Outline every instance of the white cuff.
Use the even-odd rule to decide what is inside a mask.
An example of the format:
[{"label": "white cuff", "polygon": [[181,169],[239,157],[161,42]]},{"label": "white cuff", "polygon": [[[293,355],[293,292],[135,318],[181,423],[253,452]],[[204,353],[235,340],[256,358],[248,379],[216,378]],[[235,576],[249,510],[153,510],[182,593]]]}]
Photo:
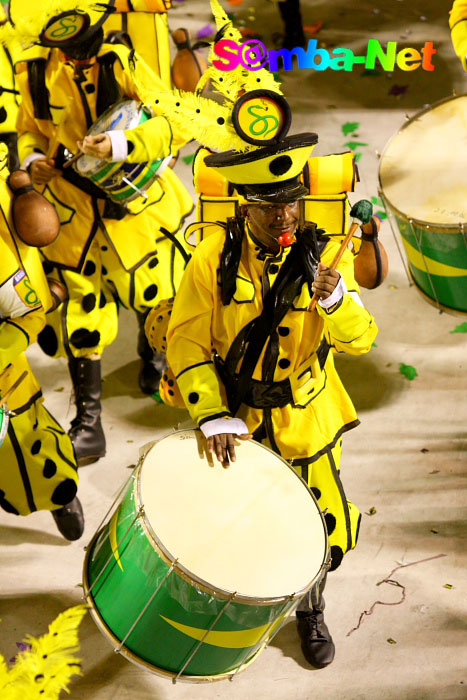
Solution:
[{"label": "white cuff", "polygon": [[339,273],[340,277],[339,281],[337,285],[332,293],[328,298],[319,300],[318,303],[321,307],[327,309],[333,306],[341,300],[344,295],[348,290],[347,289],[346,284],[343,278]]},{"label": "white cuff", "polygon": [[42,153],[39,153],[36,152],[29,154],[25,159],[21,165],[21,169],[26,170],[33,161],[40,159],[46,159],[46,155]]},{"label": "white cuff", "polygon": [[128,143],[125,134],[123,130],[113,130],[105,132],[109,137],[112,145],[112,149],[111,162],[121,162],[126,160],[128,156]]},{"label": "white cuff", "polygon": [[200,428],[206,438],[208,438],[214,435],[225,433],[240,435],[250,433],[244,421],[238,418],[217,418],[206,422],[205,422]]}]

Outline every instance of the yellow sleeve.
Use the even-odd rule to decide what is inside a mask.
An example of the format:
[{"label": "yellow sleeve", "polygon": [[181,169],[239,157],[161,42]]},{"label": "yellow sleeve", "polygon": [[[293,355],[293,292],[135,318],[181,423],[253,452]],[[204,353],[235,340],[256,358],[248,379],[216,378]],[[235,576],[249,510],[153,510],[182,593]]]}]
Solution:
[{"label": "yellow sleeve", "polygon": [[178,386],[191,417],[200,425],[211,419],[230,416],[224,387],[218,376],[212,359],[211,342],[211,325],[213,308],[216,301],[214,294],[217,288],[216,273],[220,256],[204,254],[213,246],[202,245],[209,242],[208,238],[196,250],[186,269],[176,296],[168,332],[167,359],[176,377]]},{"label": "yellow sleeve", "polygon": [[[359,288],[354,278],[353,261],[353,255],[348,249],[344,254],[337,269],[341,274],[346,284],[348,292],[344,294],[343,300],[329,309],[325,309],[318,304],[317,311],[324,321],[328,341],[337,351],[355,355],[359,355],[369,352],[378,332],[377,326],[371,313],[357,302],[354,295],[358,294]],[[335,254],[335,245],[327,245],[322,257],[323,263],[330,265]]]},{"label": "yellow sleeve", "polygon": [[35,152],[47,153],[48,145],[48,139],[40,130],[34,117],[34,109],[29,89],[27,69],[25,68],[17,74],[17,84],[21,97],[21,105],[20,105],[17,119],[18,143],[18,150],[20,162],[23,163],[27,156]]},{"label": "yellow sleeve", "polygon": [[0,324],[0,374],[4,371],[6,367],[14,361],[31,343],[35,342],[39,333],[45,325],[45,315],[41,306],[41,308],[31,312],[25,316],[13,319],[7,319]]},{"label": "yellow sleeve", "polygon": [[467,55],[467,0],[454,0],[454,2],[450,13],[449,24],[451,31],[451,37],[454,49],[462,64],[465,71],[467,71],[466,57]]},{"label": "yellow sleeve", "polygon": [[163,117],[155,117],[150,119],[134,129],[124,131],[128,144],[128,156],[126,161],[130,163],[137,163],[151,161],[169,156],[172,152],[172,132],[168,121]]}]

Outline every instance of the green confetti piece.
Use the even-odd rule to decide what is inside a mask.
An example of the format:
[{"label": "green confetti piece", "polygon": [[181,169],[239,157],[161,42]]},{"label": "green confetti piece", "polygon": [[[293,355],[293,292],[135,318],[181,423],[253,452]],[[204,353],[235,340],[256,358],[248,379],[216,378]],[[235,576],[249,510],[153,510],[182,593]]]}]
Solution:
[{"label": "green confetti piece", "polygon": [[160,395],[160,392],[158,391],[151,395],[151,396],[155,401],[159,403],[163,403],[163,401]]},{"label": "green confetti piece", "polygon": [[376,69],[366,69],[362,72],[361,77],[371,77],[378,76],[382,75],[382,72]]},{"label": "green confetti piece", "polygon": [[280,82],[281,78],[280,79],[280,74],[278,72],[274,72],[276,73],[273,73],[274,80],[277,82]]},{"label": "green confetti piece", "polygon": [[192,163],[195,157],[195,154],[190,154],[192,155],[185,156],[182,158],[184,162],[188,165]]},{"label": "green confetti piece", "polygon": [[361,158],[363,154],[361,153],[356,153],[355,156],[355,162],[359,162],[359,161]]},{"label": "green confetti piece", "polygon": [[378,346],[374,341],[372,344],[372,347],[378,347]]},{"label": "green confetti piece", "polygon": [[453,589],[453,585],[451,584],[444,584],[444,588],[449,589]]},{"label": "green confetti piece", "polygon": [[383,211],[376,211],[374,215],[378,217],[381,220],[383,220],[387,218],[387,214]]},{"label": "green confetti piece", "polygon": [[344,136],[346,136],[350,133],[354,132],[360,126],[360,122],[345,122],[341,127]]},{"label": "green confetti piece", "polygon": [[350,141],[344,144],[344,145],[348,147],[350,150],[355,151],[357,147],[363,146],[367,146],[370,144],[363,142],[354,141]]},{"label": "green confetti piece", "polygon": [[396,640],[392,639],[393,638],[388,638],[387,641],[390,644],[395,644],[397,643]]},{"label": "green confetti piece", "polygon": [[416,377],[418,376],[418,374],[416,368],[410,365],[407,365],[403,363],[400,363],[399,367],[400,371],[400,374],[406,377],[407,379],[412,380]]},{"label": "green confetti piece", "polygon": [[381,206],[379,207],[383,206],[383,202],[382,201],[379,197],[375,196],[373,196],[371,197],[371,201],[374,205]]},{"label": "green confetti piece", "polygon": [[456,327],[455,329],[450,331],[451,335],[453,333],[467,333],[467,322],[463,322],[463,323],[457,326]]}]

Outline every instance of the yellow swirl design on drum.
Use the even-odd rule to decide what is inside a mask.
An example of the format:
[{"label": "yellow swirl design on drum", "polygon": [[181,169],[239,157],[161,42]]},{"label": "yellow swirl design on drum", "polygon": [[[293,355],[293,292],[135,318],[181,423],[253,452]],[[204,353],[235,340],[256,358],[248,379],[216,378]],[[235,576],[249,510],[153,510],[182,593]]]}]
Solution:
[{"label": "yellow swirl design on drum", "polygon": [[[238,649],[251,647],[260,642],[271,625],[269,623],[259,627],[237,631],[211,631],[202,642],[210,645],[223,648]],[[196,640],[201,641],[206,633],[206,630],[182,624],[169,619],[161,615],[162,619],[182,633]],[[278,623],[280,621],[275,621],[274,628]]]},{"label": "yellow swirl design on drum", "polygon": [[118,550],[117,533],[117,524],[118,516],[120,508],[117,508],[109,524],[109,535],[110,543],[113,553],[118,564],[122,571],[124,570],[121,562]]},{"label": "yellow swirl design on drum", "polygon": [[403,242],[410,262],[417,268],[424,272],[428,269],[428,273],[444,277],[463,277],[467,276],[467,272],[465,269],[455,267],[438,262],[422,254],[415,248],[403,237]]}]

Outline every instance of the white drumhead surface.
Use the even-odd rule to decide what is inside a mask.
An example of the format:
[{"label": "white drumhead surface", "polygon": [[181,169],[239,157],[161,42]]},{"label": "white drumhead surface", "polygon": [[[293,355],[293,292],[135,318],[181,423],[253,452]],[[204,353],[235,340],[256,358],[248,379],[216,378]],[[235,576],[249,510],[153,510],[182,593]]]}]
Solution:
[{"label": "white drumhead surface", "polygon": [[320,570],[325,556],[325,533],[316,503],[303,483],[276,455],[253,441],[242,442],[236,449],[237,460],[226,470],[215,460],[211,467],[205,456],[199,455],[200,431],[185,430],[166,437],[153,446],[144,461],[141,473],[141,491],[146,517],[155,533],[166,549],[188,570],[214,587],[252,597],[281,597],[305,589]]},{"label": "white drumhead surface", "polygon": [[457,224],[467,221],[467,95],[447,101],[435,107],[410,123],[393,137],[383,155],[380,165],[380,177],[383,193],[393,206],[408,217],[435,224]]}]

